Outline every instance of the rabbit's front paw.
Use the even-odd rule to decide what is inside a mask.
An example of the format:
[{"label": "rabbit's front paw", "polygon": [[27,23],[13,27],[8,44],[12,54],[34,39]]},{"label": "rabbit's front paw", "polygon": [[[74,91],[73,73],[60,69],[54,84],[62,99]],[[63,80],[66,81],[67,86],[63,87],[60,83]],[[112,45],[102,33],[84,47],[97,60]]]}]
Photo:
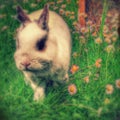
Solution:
[{"label": "rabbit's front paw", "polygon": [[69,77],[68,73],[66,73],[64,79],[67,83],[69,81]]},{"label": "rabbit's front paw", "polygon": [[38,100],[42,101],[44,99],[45,95],[44,88],[40,87],[38,88],[37,88],[34,94],[34,100],[36,101],[40,101]]}]

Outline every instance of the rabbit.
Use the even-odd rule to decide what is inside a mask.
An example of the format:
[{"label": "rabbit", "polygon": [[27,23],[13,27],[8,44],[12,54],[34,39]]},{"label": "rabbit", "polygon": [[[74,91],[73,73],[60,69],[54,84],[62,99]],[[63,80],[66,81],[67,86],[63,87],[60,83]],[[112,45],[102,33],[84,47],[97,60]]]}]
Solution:
[{"label": "rabbit", "polygon": [[39,101],[39,100],[43,100],[45,96],[45,90],[47,89],[47,85],[50,81],[54,84],[52,85],[59,84],[65,84],[68,79],[68,71],[70,62],[71,50],[71,36],[70,31],[67,25],[60,15],[54,12],[49,10],[49,6],[50,5],[46,4],[43,9],[34,12],[28,15],[23,10],[20,6],[17,6],[17,17],[21,24],[16,33],[16,50],[14,54],[15,64],[16,62],[16,67],[24,74],[25,78],[25,82],[29,84],[33,90],[34,92],[34,100]]}]

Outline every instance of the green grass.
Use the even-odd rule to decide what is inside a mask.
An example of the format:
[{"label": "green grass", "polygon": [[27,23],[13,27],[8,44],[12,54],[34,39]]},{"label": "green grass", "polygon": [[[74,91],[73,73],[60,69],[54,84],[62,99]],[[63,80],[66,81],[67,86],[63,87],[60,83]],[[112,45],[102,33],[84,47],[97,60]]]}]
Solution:
[{"label": "green grass", "polygon": [[[17,14],[13,6],[18,4],[18,2],[11,2],[7,0],[6,1],[0,0],[1,5],[5,5],[5,7],[0,9],[0,14],[5,14],[6,16],[0,19],[0,79],[0,120],[120,120],[120,89],[116,88],[115,81],[116,79],[120,78],[120,40],[114,43],[115,51],[108,53],[104,50],[107,45],[106,43],[98,44],[94,44],[95,37],[92,36],[90,32],[86,33],[86,44],[80,44],[79,34],[77,33],[72,34],[73,45],[72,53],[77,52],[75,53],[80,54],[76,57],[71,56],[71,67],[74,63],[80,67],[79,71],[74,74],[70,75],[70,81],[67,85],[58,87],[57,89],[49,88],[47,95],[45,99],[42,103],[33,101],[33,92],[30,87],[25,84],[23,75],[17,69],[14,62],[13,56],[15,49],[15,43],[14,36],[16,28],[19,26],[19,22],[11,17]],[[65,0],[62,4],[65,3],[67,6],[65,10],[74,11],[75,13],[75,20],[72,20],[67,17],[63,16],[65,20],[68,24],[72,31],[75,31],[72,23],[77,20],[77,12],[78,8],[77,7],[76,0],[71,0],[71,3],[69,5]],[[26,3],[20,2],[19,3],[22,7],[30,12],[42,8],[44,4],[48,0],[42,0],[42,2],[38,3],[35,8],[30,7],[30,4],[36,2],[34,0],[30,0]],[[74,95],[70,95],[67,89],[69,84],[75,84],[77,88],[77,93]],[[114,89],[113,94],[106,94],[105,90],[107,84],[113,85]],[[97,68],[93,65],[98,58],[102,58],[102,64],[101,68]],[[102,23],[100,31],[100,38],[102,35],[103,28],[105,17],[105,10],[102,17]],[[84,82],[83,78],[89,75],[90,79],[88,84]],[[95,78],[96,73],[100,73],[100,75],[96,81]],[[2,30],[3,26],[8,26],[7,30]],[[105,104],[105,99],[108,99],[109,103]],[[49,0],[56,2],[58,0]],[[60,8],[61,4],[57,4]],[[50,9],[52,10],[53,8],[51,5]],[[58,8],[57,13],[60,10]]]}]

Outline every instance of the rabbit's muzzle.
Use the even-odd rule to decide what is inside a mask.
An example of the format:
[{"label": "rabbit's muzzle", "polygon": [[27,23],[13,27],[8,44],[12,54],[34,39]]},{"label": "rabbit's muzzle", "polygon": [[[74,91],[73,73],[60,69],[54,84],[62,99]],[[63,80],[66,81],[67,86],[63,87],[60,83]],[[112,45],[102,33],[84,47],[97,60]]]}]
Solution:
[{"label": "rabbit's muzzle", "polygon": [[28,56],[30,55],[24,54],[23,55],[19,55],[19,56],[16,55],[14,56],[17,68],[22,71],[31,71],[32,72],[37,71],[41,71],[48,70],[52,64],[52,62],[44,60],[39,58],[35,58],[33,59]]}]

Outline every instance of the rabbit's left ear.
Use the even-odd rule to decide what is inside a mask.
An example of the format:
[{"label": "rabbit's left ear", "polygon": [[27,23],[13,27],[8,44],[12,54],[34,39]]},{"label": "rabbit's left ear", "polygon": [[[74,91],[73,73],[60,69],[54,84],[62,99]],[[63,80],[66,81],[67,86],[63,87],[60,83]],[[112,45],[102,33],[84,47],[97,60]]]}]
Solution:
[{"label": "rabbit's left ear", "polygon": [[49,13],[49,5],[47,3],[44,7],[44,8],[41,15],[40,16],[38,20],[38,22],[39,26],[43,29],[47,29],[46,30],[48,29],[48,25]]},{"label": "rabbit's left ear", "polygon": [[20,6],[17,6],[16,12],[17,10],[17,16],[18,20],[24,24],[24,25],[29,22],[31,22],[30,18],[28,16],[23,10]]}]

